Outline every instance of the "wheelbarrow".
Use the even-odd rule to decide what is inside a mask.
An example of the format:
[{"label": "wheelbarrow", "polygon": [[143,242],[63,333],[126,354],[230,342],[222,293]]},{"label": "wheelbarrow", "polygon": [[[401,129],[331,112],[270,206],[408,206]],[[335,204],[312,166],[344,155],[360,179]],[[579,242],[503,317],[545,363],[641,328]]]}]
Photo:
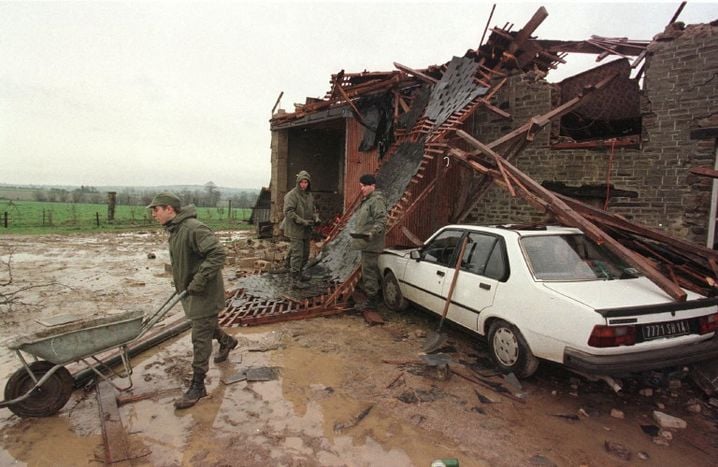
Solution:
[{"label": "wheelbarrow", "polygon": [[[65,366],[71,363],[81,363],[122,392],[132,388],[132,368],[128,353],[128,346],[142,337],[186,295],[184,291],[172,295],[158,310],[146,316],[140,311],[134,311],[72,323],[50,330],[44,330],[34,334],[18,337],[9,342],[7,347],[15,352],[22,365],[7,381],[4,392],[4,400],[0,402],[0,407],[7,407],[19,417],[38,417],[51,416],[60,410],[70,398],[75,386],[74,378]],[[102,360],[101,355],[115,348],[119,350],[123,368],[119,373],[114,370]],[[128,384],[122,388],[110,380],[112,376],[126,379]],[[24,354],[32,357],[29,363]]]}]

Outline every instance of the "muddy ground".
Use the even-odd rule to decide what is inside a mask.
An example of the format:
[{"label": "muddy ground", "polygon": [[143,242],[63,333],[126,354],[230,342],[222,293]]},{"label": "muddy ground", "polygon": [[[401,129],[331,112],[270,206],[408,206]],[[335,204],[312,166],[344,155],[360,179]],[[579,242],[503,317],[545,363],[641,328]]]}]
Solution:
[{"label": "muddy ground", "polygon": [[[360,314],[348,313],[332,317],[229,330],[241,343],[226,363],[211,366],[207,381],[209,396],[187,411],[175,411],[172,402],[190,377],[191,345],[186,332],[134,358],[133,395],[152,395],[149,399],[122,405],[119,410],[135,456],[130,465],[348,466],[428,466],[435,458],[458,458],[463,466],[570,465],[714,465],[718,455],[717,409],[684,372],[647,374],[642,378],[624,381],[624,390],[616,393],[603,381],[591,382],[553,365],[543,364],[537,374],[517,387],[491,370],[483,342],[454,328],[448,329],[450,367],[483,380],[479,385],[461,377],[416,364],[427,336],[439,320],[415,309],[399,314],[380,308],[385,324],[369,326]],[[8,283],[12,271],[12,284],[1,286],[3,295],[30,286],[13,297],[13,305],[0,307],[0,338],[5,342],[14,336],[45,328],[39,322],[58,315],[92,316],[139,309],[149,312],[160,306],[171,292],[164,233],[158,232],[78,236],[0,236],[1,283]],[[103,440],[95,390],[79,388],[57,416],[26,420],[0,408],[0,465],[93,465],[103,463]],[[247,368],[274,368],[275,380],[224,384]],[[688,428],[656,433],[654,409],[685,419]],[[0,344],[0,385],[20,366],[16,356]],[[237,257],[224,269],[228,289],[242,272]],[[227,243],[236,240],[236,234],[220,234]],[[179,306],[167,320],[181,316]]]}]

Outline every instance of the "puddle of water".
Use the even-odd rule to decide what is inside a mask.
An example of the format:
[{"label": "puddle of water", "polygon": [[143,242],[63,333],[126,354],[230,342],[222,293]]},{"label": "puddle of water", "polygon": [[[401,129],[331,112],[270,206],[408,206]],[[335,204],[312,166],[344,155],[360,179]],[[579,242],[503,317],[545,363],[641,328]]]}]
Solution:
[{"label": "puddle of water", "polygon": [[[297,413],[317,411],[315,417],[321,418],[322,434],[330,443],[331,449],[317,458],[325,458],[328,464],[335,464],[337,459],[328,454],[334,453],[342,463],[364,465],[429,465],[442,445],[446,447],[445,452],[458,451],[441,433],[430,434],[393,417],[380,400],[361,400],[347,390],[346,378],[351,378],[354,374],[352,366],[361,362],[350,362],[342,355],[331,355],[308,348],[295,346],[277,356],[277,361],[282,362],[283,372],[284,397],[293,404]],[[372,405],[367,416],[356,423],[356,417]]]},{"label": "puddle of water", "polygon": [[75,415],[62,414],[54,417],[34,419],[20,419],[15,417],[0,430],[3,448],[0,452],[0,462],[4,465],[48,465],[87,465],[95,456],[95,448],[102,443],[102,438],[99,428],[99,422],[96,415],[94,423],[87,420],[81,424],[86,425],[88,421],[98,429],[92,432],[74,433],[77,420],[72,419]]}]

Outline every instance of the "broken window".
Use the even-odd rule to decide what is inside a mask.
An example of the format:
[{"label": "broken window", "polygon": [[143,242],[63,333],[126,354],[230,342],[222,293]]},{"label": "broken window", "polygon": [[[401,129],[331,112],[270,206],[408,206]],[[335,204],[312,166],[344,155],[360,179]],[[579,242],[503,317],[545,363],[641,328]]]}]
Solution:
[{"label": "broken window", "polygon": [[628,60],[620,59],[566,79],[559,84],[560,91],[560,104],[567,102],[582,92],[585,86],[595,83],[615,73],[618,74],[605,88],[587,97],[580,106],[560,118],[558,132],[554,131],[552,141],[552,147],[557,149],[582,147],[603,146],[606,140],[610,139],[622,145],[636,145],[640,142],[641,126],[640,99],[640,88],[637,80],[630,77],[631,66]]}]

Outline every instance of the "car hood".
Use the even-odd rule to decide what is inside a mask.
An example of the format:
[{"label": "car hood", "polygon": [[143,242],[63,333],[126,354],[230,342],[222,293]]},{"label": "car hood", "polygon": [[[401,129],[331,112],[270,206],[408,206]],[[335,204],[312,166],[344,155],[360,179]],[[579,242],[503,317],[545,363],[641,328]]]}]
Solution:
[{"label": "car hood", "polygon": [[[674,302],[672,298],[655,284],[645,277],[628,279],[564,282],[542,282],[543,286],[573,300],[595,309],[614,308],[669,303]],[[702,297],[687,290],[688,300],[702,298]]]}]

